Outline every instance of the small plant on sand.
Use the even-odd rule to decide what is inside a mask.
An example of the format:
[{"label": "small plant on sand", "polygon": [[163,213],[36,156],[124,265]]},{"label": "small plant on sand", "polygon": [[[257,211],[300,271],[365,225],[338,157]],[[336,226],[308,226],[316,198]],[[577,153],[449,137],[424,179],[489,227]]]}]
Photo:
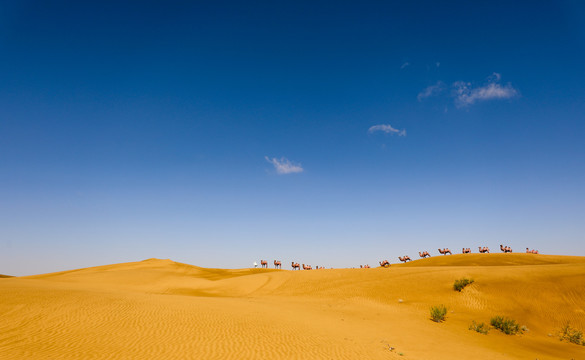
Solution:
[{"label": "small plant on sand", "polygon": [[571,327],[569,323],[566,324],[566,325],[562,327],[559,336],[561,341],[565,340],[575,344],[581,345],[585,345],[585,340],[583,336],[583,332],[577,329]]},{"label": "small plant on sand", "polygon": [[489,331],[489,327],[488,325],[484,323],[480,323],[478,324],[474,321],[471,322],[473,323],[469,326],[469,330],[473,330],[477,332],[482,334],[487,335]]},{"label": "small plant on sand", "polygon": [[444,305],[440,305],[438,306],[434,306],[430,308],[430,310],[431,320],[437,322],[441,322],[445,320],[445,317],[447,313],[447,309]]},{"label": "small plant on sand", "polygon": [[513,335],[518,333],[522,333],[523,331],[520,326],[515,320],[500,316],[496,316],[491,319],[490,323],[494,328],[498,329],[508,335]]},{"label": "small plant on sand", "polygon": [[454,290],[461,292],[466,286],[471,284],[475,281],[473,279],[463,278],[462,279],[456,280],[453,286]]}]

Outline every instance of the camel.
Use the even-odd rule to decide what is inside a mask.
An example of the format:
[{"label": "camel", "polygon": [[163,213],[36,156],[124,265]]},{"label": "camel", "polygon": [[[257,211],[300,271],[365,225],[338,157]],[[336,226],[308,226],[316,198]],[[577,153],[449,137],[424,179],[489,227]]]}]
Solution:
[{"label": "camel", "polygon": [[504,247],[503,245],[500,245],[500,248],[502,252],[507,253],[509,252],[512,253],[512,248],[508,246]]},{"label": "camel", "polygon": [[439,253],[443,255],[446,255],[448,252],[451,256],[452,254],[452,252],[447,248],[443,248],[445,249],[438,249]]},{"label": "camel", "polygon": [[423,251],[425,252],[420,253],[422,252],[419,252],[419,257],[424,258],[428,256],[428,257],[432,257],[431,256],[428,252],[429,251]]},{"label": "camel", "polygon": [[276,269],[280,268],[281,270],[281,261],[274,260],[274,264],[275,268],[278,268]]},{"label": "camel", "polygon": [[539,253],[538,250],[534,250],[533,248],[533,250],[529,250],[529,248],[526,248],[526,253],[537,254]]},{"label": "camel", "polygon": [[261,260],[261,264],[262,268],[266,267],[267,269],[268,263],[266,260]]},{"label": "camel", "polygon": [[389,267],[390,265],[389,261],[388,260],[384,260],[380,262],[379,263],[381,267]]},{"label": "camel", "polygon": [[303,270],[310,270],[313,268],[309,265],[302,264]]},{"label": "camel", "polygon": [[467,254],[472,252],[471,251],[470,248],[463,248],[462,251],[463,254]]},{"label": "camel", "polygon": [[401,262],[405,262],[406,263],[408,261],[412,261],[410,257],[407,255],[403,256],[405,257],[398,257]]},{"label": "camel", "polygon": [[300,265],[298,263],[292,262],[291,266],[293,269],[293,270],[297,269],[300,270]]},{"label": "camel", "polygon": [[479,247],[479,252],[482,253],[489,253],[489,248],[487,247]]}]

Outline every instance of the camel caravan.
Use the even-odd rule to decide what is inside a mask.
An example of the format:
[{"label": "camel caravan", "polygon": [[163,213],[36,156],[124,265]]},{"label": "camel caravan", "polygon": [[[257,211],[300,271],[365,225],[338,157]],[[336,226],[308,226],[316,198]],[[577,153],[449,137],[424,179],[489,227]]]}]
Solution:
[{"label": "camel caravan", "polygon": [[[311,270],[314,268],[310,265],[300,264],[293,261],[291,265],[292,270],[301,270],[301,265],[303,270]],[[489,247],[485,246],[478,246],[478,252],[482,254],[490,253]],[[447,248],[440,249],[439,247],[438,252],[442,255],[452,255],[451,249]],[[500,250],[504,253],[512,253],[512,248],[509,246],[500,245]],[[431,256],[428,251],[419,251],[418,253],[420,258],[424,259]],[[405,263],[413,260],[407,255],[397,257],[401,262]],[[387,260],[383,260],[379,262],[380,267],[390,267],[391,263]],[[274,260],[274,269],[282,269],[282,264],[280,260]],[[526,254],[539,254],[539,251],[535,249],[526,248]],[[268,260],[261,260],[260,263],[262,268],[268,268]],[[462,248],[462,254],[468,254],[472,253],[471,248]],[[365,265],[359,265],[359,268],[366,269],[372,268],[367,264]],[[315,270],[325,269],[325,267],[320,266],[316,266]],[[255,267],[256,263],[254,263]]]}]

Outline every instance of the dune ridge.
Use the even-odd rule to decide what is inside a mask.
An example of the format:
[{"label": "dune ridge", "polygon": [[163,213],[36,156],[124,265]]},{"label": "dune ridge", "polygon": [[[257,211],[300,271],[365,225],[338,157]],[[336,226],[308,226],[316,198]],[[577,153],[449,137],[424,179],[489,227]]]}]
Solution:
[{"label": "dune ridge", "polygon": [[395,264],[398,266],[488,266],[511,266],[534,265],[551,265],[562,264],[585,263],[585,257],[579,256],[553,255],[549,255],[518,253],[500,253],[486,254],[472,253],[470,254],[442,255],[433,256],[423,259],[418,259],[410,262]]},{"label": "dune ridge", "polygon": [[[396,359],[442,359],[465,358],[461,354],[473,354],[473,359],[515,359],[538,358],[554,359],[585,358],[585,347],[559,341],[555,334],[566,322],[585,331],[585,257],[514,254],[471,254],[434,257],[383,268],[298,271],[263,269],[208,269],[169,260],[153,259],[23,277],[5,278],[0,283],[0,312],[3,320],[0,324],[0,359],[77,359],[81,358],[112,359],[174,359],[179,358],[232,359],[251,359],[261,357],[281,359]],[[486,336],[468,330],[471,321],[486,322],[494,315],[510,316],[530,330],[520,336],[509,336],[493,330]],[[449,310],[446,321],[440,324],[429,321],[429,306],[445,304]],[[452,290],[454,279],[470,276],[476,281],[459,293]]]}]

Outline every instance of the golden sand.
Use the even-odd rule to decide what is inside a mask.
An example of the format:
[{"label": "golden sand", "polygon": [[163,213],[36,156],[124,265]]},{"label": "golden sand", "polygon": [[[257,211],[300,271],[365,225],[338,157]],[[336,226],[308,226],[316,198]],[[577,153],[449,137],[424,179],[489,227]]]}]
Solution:
[{"label": "golden sand", "polygon": [[[468,254],[434,257],[388,268],[291,271],[256,269],[225,270],[201,268],[168,260],[151,259],[139,262],[110,265],[42,275],[0,279],[0,359],[388,359],[585,359],[585,347],[560,341],[556,333],[568,322],[575,328],[585,330],[585,257],[573,257],[524,254]],[[509,316],[529,329],[521,335],[505,335],[495,329],[484,335],[468,329],[472,321],[488,323],[494,315]],[[429,307],[443,303],[449,309],[445,323],[436,323],[430,320]],[[459,293],[453,290],[454,280],[469,276],[476,281]]]}]

